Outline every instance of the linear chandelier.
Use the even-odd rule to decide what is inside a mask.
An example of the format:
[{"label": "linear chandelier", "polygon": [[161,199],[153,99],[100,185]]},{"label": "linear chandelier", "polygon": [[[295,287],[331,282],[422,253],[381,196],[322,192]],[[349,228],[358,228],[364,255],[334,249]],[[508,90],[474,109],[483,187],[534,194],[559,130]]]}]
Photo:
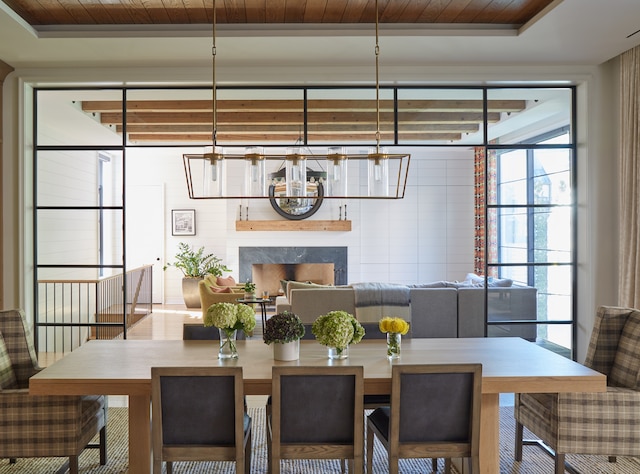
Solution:
[{"label": "linear chandelier", "polygon": [[[407,183],[410,155],[389,153],[386,147],[381,146],[379,67],[379,25],[377,0],[375,4],[375,94],[376,119],[375,144],[369,148],[368,153],[349,153],[345,146],[332,146],[320,151],[314,151],[300,139],[292,146],[286,148],[280,153],[264,153],[264,147],[253,145],[244,146],[244,153],[227,151],[217,143],[216,21],[216,0],[213,4],[212,87],[212,145],[201,154],[182,154],[188,190],[189,199],[240,199],[279,198],[285,200],[323,199],[327,198],[352,199],[400,199],[404,197]],[[366,167],[366,181],[359,179]],[[355,173],[356,178],[347,179]]]}]

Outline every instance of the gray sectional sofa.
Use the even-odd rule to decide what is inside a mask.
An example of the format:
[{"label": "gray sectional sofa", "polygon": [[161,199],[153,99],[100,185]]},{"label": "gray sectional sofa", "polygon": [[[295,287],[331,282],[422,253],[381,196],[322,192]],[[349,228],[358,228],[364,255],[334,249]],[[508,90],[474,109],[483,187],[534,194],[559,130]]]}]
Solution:
[{"label": "gray sectional sofa", "polygon": [[[410,288],[410,309],[411,337],[429,338],[444,337],[484,337],[485,288],[466,286],[436,288]],[[356,315],[355,294],[353,287],[319,287],[293,289],[289,290],[289,299],[285,296],[279,296],[276,300],[276,312],[289,311],[295,313],[306,323],[311,323],[319,316],[333,310],[343,310]],[[489,320],[496,322],[511,320],[535,320],[537,312],[537,288],[524,286],[488,288],[489,312]],[[532,324],[489,325],[489,336],[502,336],[521,337],[532,341],[536,340],[536,326]]]}]

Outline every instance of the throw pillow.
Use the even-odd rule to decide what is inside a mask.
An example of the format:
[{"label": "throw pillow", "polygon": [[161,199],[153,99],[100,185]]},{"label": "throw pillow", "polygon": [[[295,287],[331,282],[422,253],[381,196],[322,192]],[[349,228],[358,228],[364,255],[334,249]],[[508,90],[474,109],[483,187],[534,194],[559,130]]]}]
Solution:
[{"label": "throw pillow", "polygon": [[211,291],[215,293],[231,293],[233,292],[231,288],[229,287],[221,288],[215,287],[211,286],[213,287],[210,287]]},{"label": "throw pillow", "polygon": [[638,378],[640,373],[640,346],[638,342],[640,339],[640,311],[633,311],[629,316],[622,330],[611,370],[609,377],[610,385],[636,389],[640,387]]},{"label": "throw pillow", "polygon": [[3,338],[0,333],[0,391],[4,389],[13,389],[18,388],[18,386],[6,346]]},{"label": "throw pillow", "polygon": [[236,282],[234,278],[231,276],[229,276],[225,278],[221,277],[217,277],[216,282],[217,286],[225,287],[236,286]]},{"label": "throw pillow", "polygon": [[512,279],[505,278],[503,279],[490,279],[489,283],[488,284],[489,287],[510,287],[514,284]]}]

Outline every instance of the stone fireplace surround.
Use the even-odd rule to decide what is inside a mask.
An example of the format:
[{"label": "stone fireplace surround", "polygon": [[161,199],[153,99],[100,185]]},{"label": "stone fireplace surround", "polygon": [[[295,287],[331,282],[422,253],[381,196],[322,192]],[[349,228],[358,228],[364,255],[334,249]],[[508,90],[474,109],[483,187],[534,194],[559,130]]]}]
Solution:
[{"label": "stone fireplace surround", "polygon": [[347,247],[239,247],[239,284],[254,279],[251,266],[261,264],[282,264],[286,265],[301,264],[333,264],[334,280],[334,285],[347,285]]}]

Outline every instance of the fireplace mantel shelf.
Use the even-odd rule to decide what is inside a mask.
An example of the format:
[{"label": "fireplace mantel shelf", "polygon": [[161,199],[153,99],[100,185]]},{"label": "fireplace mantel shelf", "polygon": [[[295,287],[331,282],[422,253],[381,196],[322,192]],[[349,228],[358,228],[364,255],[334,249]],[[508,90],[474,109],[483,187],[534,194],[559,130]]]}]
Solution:
[{"label": "fireplace mantel shelf", "polygon": [[301,220],[297,221],[293,220],[236,220],[236,231],[351,231],[351,220]]}]

